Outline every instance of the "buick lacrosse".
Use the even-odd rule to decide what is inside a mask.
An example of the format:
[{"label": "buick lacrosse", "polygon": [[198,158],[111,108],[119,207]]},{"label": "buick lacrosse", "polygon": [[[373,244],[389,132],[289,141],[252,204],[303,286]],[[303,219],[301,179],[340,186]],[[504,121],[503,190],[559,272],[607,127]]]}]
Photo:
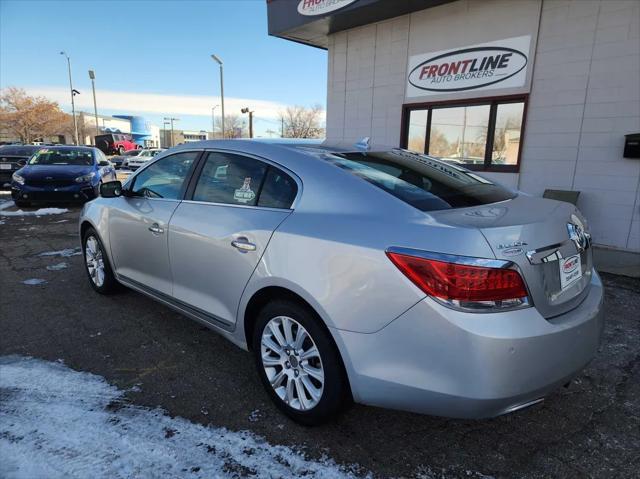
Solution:
[{"label": "buick lacrosse", "polygon": [[112,293],[120,284],[143,293],[222,334],[237,345],[252,352],[261,381],[278,407],[295,420],[308,425],[325,422],[351,402],[451,417],[476,418],[496,416],[534,404],[579,373],[597,352],[603,325],[603,286],[592,264],[591,242],[585,219],[573,205],[514,192],[459,166],[400,149],[302,143],[235,140],[191,143],[164,152],[136,172],[124,185],[117,181],[101,184],[101,197],[84,205],[80,220],[80,233],[89,283],[99,293]]}]

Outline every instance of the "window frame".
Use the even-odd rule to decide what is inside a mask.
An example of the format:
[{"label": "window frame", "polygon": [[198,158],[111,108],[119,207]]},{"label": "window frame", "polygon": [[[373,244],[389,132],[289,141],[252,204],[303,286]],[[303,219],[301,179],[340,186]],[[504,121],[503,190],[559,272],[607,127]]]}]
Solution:
[{"label": "window frame", "polygon": [[[410,124],[409,120],[411,112],[415,110],[428,110],[425,134],[425,147],[423,152],[418,152],[428,155],[431,126],[432,110],[442,108],[490,105],[484,164],[462,163],[463,167],[473,171],[518,173],[520,169],[526,122],[529,94],[519,95],[498,96],[469,99],[403,104],[402,113],[400,147],[407,150],[409,129]],[[491,159],[493,150],[497,111],[499,104],[523,103],[522,123],[520,130],[520,140],[516,165],[492,164]]]},{"label": "window frame", "polygon": [[[223,149],[204,149],[199,158],[196,167],[192,170],[191,177],[185,192],[183,201],[189,203],[208,205],[225,206],[236,208],[242,208],[257,209],[275,211],[293,211],[298,204],[302,193],[303,185],[301,179],[293,172],[284,166],[266,158],[240,151]],[[237,155],[246,157],[265,164],[266,168],[257,196],[256,205],[250,205],[193,200],[194,193],[207,159],[208,153],[217,153]],[[296,195],[289,208],[279,208],[259,206],[260,194],[270,168],[274,168],[282,171],[293,179],[297,186],[297,190]]]}]

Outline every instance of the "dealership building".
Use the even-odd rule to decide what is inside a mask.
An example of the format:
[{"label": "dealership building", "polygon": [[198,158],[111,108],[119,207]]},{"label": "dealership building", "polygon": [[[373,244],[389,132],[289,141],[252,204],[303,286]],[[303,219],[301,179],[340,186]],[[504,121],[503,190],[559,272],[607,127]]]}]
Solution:
[{"label": "dealership building", "polygon": [[267,0],[270,35],[328,50],[327,141],[356,142],[367,136],[372,144],[398,146],[459,162],[497,182],[536,196],[563,197],[575,202],[588,219],[599,263],[611,271],[634,274],[640,273],[640,156],[637,136],[640,132],[640,0]]}]

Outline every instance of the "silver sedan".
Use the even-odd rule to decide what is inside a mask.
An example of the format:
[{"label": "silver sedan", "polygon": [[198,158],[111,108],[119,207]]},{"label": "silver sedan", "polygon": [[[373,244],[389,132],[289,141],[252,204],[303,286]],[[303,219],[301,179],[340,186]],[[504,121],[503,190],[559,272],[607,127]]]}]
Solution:
[{"label": "silver sedan", "polygon": [[119,181],[102,184],[101,197],[85,205],[80,218],[80,233],[90,285],[99,293],[113,293],[121,284],[149,296],[216,331],[254,355],[260,379],[277,406],[296,421],[310,425],[326,421],[352,402],[450,417],[477,418],[500,415],[534,404],[576,375],[596,354],[603,325],[603,287],[592,265],[591,241],[584,218],[573,205],[529,196],[507,189],[464,168],[400,149],[299,143],[236,140],[191,143],[164,152],[132,175],[123,186]]}]

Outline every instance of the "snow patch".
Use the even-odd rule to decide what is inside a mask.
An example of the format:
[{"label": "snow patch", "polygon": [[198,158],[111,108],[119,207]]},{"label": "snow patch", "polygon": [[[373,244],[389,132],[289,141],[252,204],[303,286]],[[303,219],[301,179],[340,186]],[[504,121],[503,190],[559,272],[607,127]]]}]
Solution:
[{"label": "snow patch", "polygon": [[46,266],[46,269],[50,271],[57,271],[65,269],[69,266],[68,265],[66,262],[62,262],[57,264]]},{"label": "snow patch", "polygon": [[353,472],[337,465],[330,459],[315,461],[288,447],[272,445],[249,431],[232,432],[223,428],[205,427],[178,417],[172,419],[161,409],[148,409],[127,404],[122,391],[109,384],[102,377],[72,370],[60,363],[16,356],[0,356],[0,477],[24,478],[43,477],[52,478],[82,477],[101,478],[212,478],[250,476],[269,478],[276,477],[335,478],[354,477]]},{"label": "snow patch", "polygon": [[38,285],[47,283],[47,281],[43,279],[35,278],[31,278],[33,279],[29,279],[22,281],[23,284],[28,285]]},{"label": "snow patch", "polygon": [[54,256],[69,257],[83,254],[80,247],[75,248],[67,248],[62,250],[43,252],[38,254],[38,256]]},{"label": "snow patch", "polygon": [[4,211],[8,208],[14,205],[14,202],[8,201],[0,204],[0,215],[5,216],[39,216],[60,214],[69,212],[69,210],[65,208],[41,208],[37,210],[33,211],[25,211],[21,210],[13,211]]}]

